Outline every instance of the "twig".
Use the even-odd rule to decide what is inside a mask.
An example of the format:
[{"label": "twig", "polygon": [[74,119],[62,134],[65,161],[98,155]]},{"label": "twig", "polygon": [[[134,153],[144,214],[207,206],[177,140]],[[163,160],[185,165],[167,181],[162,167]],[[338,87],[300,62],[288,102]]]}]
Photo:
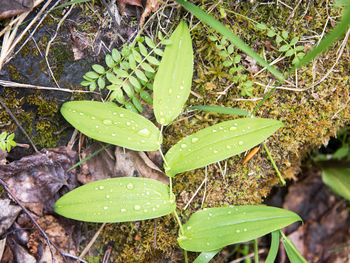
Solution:
[{"label": "twig", "polygon": [[207,188],[207,180],[208,182],[207,177],[208,173],[207,172],[207,166],[205,166],[205,181],[204,190],[201,206],[202,209],[205,201]]},{"label": "twig", "polygon": [[196,195],[197,195],[199,191],[202,187],[206,181],[207,179],[206,177],[202,182],[201,184],[197,189],[191,198],[188,202],[183,209],[184,210],[186,210],[190,204],[193,200]]},{"label": "twig", "polygon": [[2,100],[0,98],[0,103],[2,106],[10,116],[15,122],[16,124],[23,133],[27,138],[31,144],[33,148],[36,151],[34,152],[38,152],[38,151],[36,147],[32,141],[29,136],[25,131],[14,115],[12,113],[10,110]]},{"label": "twig", "polygon": [[22,209],[28,216],[41,233],[45,239],[49,247],[51,255],[52,262],[55,262],[54,254],[53,250],[51,246],[51,243],[49,239],[43,230],[32,216],[29,212],[20,202],[17,198],[11,191],[7,186],[7,184],[1,179],[0,178],[0,183],[5,190],[11,197]]},{"label": "twig", "polygon": [[45,60],[48,67],[50,73],[53,79],[57,86],[57,87],[61,88],[60,87],[52,71],[48,60],[48,56],[51,44],[55,39],[57,35],[58,31],[62,24],[65,19],[67,18],[71,11],[74,7],[75,4],[72,4],[70,8],[62,18],[59,22],[56,28],[55,34],[54,35],[50,40],[47,45],[45,53]]},{"label": "twig", "polygon": [[23,88],[28,88],[42,90],[46,90],[59,91],[71,93],[91,93],[99,95],[97,94],[100,94],[96,92],[77,90],[73,90],[60,88],[50,87],[40,86],[28,84],[19,83],[10,81],[2,80],[0,80],[0,85],[4,86],[4,87]]},{"label": "twig", "polygon": [[84,258],[87,253],[90,249],[98,237],[100,233],[106,224],[107,223],[103,223],[96,233],[95,234],[88,244],[79,256],[79,258]]},{"label": "twig", "polygon": [[[253,257],[256,254],[253,252],[245,256],[234,260],[229,262],[230,263],[238,263],[246,259]],[[266,249],[260,249],[259,251],[258,249],[258,254],[260,254],[265,253]]]}]

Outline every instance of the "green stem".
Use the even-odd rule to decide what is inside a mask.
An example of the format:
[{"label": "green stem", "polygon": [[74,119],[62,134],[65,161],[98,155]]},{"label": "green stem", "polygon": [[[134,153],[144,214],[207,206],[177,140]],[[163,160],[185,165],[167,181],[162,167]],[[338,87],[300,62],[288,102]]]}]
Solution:
[{"label": "green stem", "polygon": [[258,246],[258,239],[255,239],[254,242],[254,259],[255,263],[259,263],[259,259]]},{"label": "green stem", "polygon": [[[176,211],[176,209],[173,213],[179,226],[181,235],[184,235],[184,231],[183,226],[179,217]],[[185,249],[184,252],[185,263],[188,263],[188,259],[187,252]],[[170,179],[171,181],[171,178]]]},{"label": "green stem", "polygon": [[286,185],[286,183],[279,170],[276,164],[275,163],[273,158],[264,141],[263,143],[262,143],[265,149],[265,151],[266,151],[271,162],[278,175],[280,180],[282,183],[282,185]]}]

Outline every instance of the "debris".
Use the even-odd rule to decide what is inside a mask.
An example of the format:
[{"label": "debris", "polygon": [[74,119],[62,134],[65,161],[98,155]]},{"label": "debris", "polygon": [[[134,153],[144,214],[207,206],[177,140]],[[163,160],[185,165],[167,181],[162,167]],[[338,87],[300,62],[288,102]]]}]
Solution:
[{"label": "debris", "polygon": [[28,11],[32,9],[34,4],[33,0],[1,0],[0,11],[0,19],[3,19],[15,16],[24,12]]}]

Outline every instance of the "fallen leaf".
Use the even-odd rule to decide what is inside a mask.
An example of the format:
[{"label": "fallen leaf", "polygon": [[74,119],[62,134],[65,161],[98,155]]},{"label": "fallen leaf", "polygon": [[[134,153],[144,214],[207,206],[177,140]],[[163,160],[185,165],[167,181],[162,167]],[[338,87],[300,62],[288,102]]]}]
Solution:
[{"label": "fallen leaf", "polygon": [[1,0],[0,3],[0,19],[3,19],[15,16],[24,12],[31,10],[33,7],[33,0]]},{"label": "fallen leaf", "polygon": [[1,221],[0,228],[0,236],[4,234],[12,225],[16,219],[21,210],[21,208],[17,205],[11,204],[11,200],[6,198],[7,199],[1,199],[0,202],[0,212],[1,210],[0,217],[0,223]]},{"label": "fallen leaf", "polygon": [[143,25],[146,18],[153,12],[157,11],[157,10],[159,7],[160,2],[157,1],[159,0],[147,0],[146,5],[140,19],[139,23],[139,27],[142,28]]},{"label": "fallen leaf", "polygon": [[125,9],[126,5],[136,6],[141,7],[143,7],[141,1],[139,0],[119,0],[117,1],[119,6],[120,12],[123,16]]},{"label": "fallen leaf", "polygon": [[19,199],[24,206],[38,215],[43,215],[44,208],[49,211],[53,212],[53,208],[54,196],[63,185],[67,185],[71,189],[76,186],[76,181],[74,175],[74,171],[67,171],[74,163],[76,156],[75,152],[65,147],[60,147],[53,149],[44,149],[39,152],[8,164],[0,167],[0,176],[7,184],[12,193]]}]

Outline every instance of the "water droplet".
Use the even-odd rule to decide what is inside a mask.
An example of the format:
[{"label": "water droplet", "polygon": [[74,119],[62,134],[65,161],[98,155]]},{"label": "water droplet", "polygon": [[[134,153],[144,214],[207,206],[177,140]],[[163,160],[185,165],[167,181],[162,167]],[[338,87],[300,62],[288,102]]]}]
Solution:
[{"label": "water droplet", "polygon": [[230,126],[230,131],[233,131],[237,129],[237,127],[233,126],[231,128]]},{"label": "water droplet", "polygon": [[96,124],[95,128],[99,128],[98,124],[97,126]]},{"label": "water droplet", "polygon": [[97,119],[93,116],[90,118],[93,120]]},{"label": "water droplet", "polygon": [[111,197],[108,195],[106,195],[106,199],[109,199]]},{"label": "water droplet", "polygon": [[126,188],[130,190],[134,188],[134,185],[132,183],[129,183],[129,185],[128,183],[126,187],[128,187]]},{"label": "water droplet", "polygon": [[181,144],[181,148],[186,148],[188,146],[185,144]]},{"label": "water droplet", "polygon": [[208,246],[211,244],[208,242],[205,244]]},{"label": "water droplet", "polygon": [[123,208],[119,211],[124,212],[126,212],[126,210],[127,209]]},{"label": "water droplet", "polygon": [[113,112],[113,115],[117,115],[117,112]]},{"label": "water droplet", "polygon": [[189,230],[193,227],[189,226],[186,226],[188,227],[185,229]]},{"label": "water droplet", "polygon": [[142,210],[146,213],[149,211],[146,209]]},{"label": "water droplet", "polygon": [[218,151],[216,150],[214,150],[213,153],[218,153]]},{"label": "water droplet", "polygon": [[150,191],[149,193],[147,190],[146,195],[150,195]]},{"label": "water droplet", "polygon": [[124,117],[124,113],[123,115],[122,113],[118,116],[123,117]]},{"label": "water droplet", "polygon": [[145,140],[141,140],[141,143],[145,143]]},{"label": "water droplet", "polygon": [[109,125],[107,126],[112,125],[112,121],[110,120],[103,120],[103,124],[107,125]]},{"label": "water droplet", "polygon": [[140,210],[141,208],[141,206],[139,205],[135,205],[134,208],[136,210]]},{"label": "water droplet", "polygon": [[231,149],[231,146],[229,145],[226,146],[227,149]]},{"label": "water droplet", "polygon": [[231,214],[232,212],[233,211],[228,211],[228,214]]},{"label": "water droplet", "polygon": [[174,200],[172,199],[168,201],[170,202],[168,203],[174,203]]},{"label": "water droplet", "polygon": [[109,208],[106,206],[104,206],[104,210],[107,210]]},{"label": "water droplet", "polygon": [[152,203],[148,202],[147,201],[146,205],[150,205]]},{"label": "water droplet", "polygon": [[166,120],[164,119],[166,118],[161,118],[160,120],[160,124],[164,124]]},{"label": "water droplet", "polygon": [[237,124],[239,123],[234,123],[235,126],[239,125]]},{"label": "water droplet", "polygon": [[127,123],[126,121],[126,125],[129,126],[132,124],[128,121]]},{"label": "water droplet", "polygon": [[71,111],[74,113],[77,111],[75,110]]},{"label": "water droplet", "polygon": [[209,216],[212,216],[212,213],[209,213]]},{"label": "water droplet", "polygon": [[184,88],[184,86],[180,86],[180,89],[183,90]]},{"label": "water droplet", "polygon": [[152,208],[152,211],[156,211],[156,208]]},{"label": "water droplet", "polygon": [[192,144],[193,143],[197,142],[199,139],[195,137],[193,138],[192,138],[191,142],[192,140]]},{"label": "water droplet", "polygon": [[164,116],[164,114],[161,110],[160,115],[160,116]]},{"label": "water droplet", "polygon": [[243,231],[246,232],[247,230],[247,228],[244,228]]},{"label": "water droplet", "polygon": [[131,139],[131,137],[126,138],[130,141]]},{"label": "water droplet", "polygon": [[102,190],[104,189],[104,186],[99,186],[99,189]]},{"label": "water droplet", "polygon": [[243,145],[243,141],[239,141],[238,145],[239,143],[239,145]]},{"label": "water droplet", "polygon": [[110,134],[113,136],[116,136],[116,134],[114,133]]},{"label": "water droplet", "polygon": [[82,116],[85,114],[81,112],[79,114]]},{"label": "water droplet", "polygon": [[214,133],[218,131],[215,129],[212,130],[213,134]]},{"label": "water droplet", "polygon": [[158,208],[160,208],[160,205],[158,204],[155,206]]},{"label": "water droplet", "polygon": [[182,97],[179,95],[176,96],[178,100],[179,99]]},{"label": "water droplet", "polygon": [[140,136],[149,137],[151,133],[147,128],[145,128],[139,131],[138,132],[138,133]]},{"label": "water droplet", "polygon": [[169,95],[172,94],[172,89],[169,89]]}]

